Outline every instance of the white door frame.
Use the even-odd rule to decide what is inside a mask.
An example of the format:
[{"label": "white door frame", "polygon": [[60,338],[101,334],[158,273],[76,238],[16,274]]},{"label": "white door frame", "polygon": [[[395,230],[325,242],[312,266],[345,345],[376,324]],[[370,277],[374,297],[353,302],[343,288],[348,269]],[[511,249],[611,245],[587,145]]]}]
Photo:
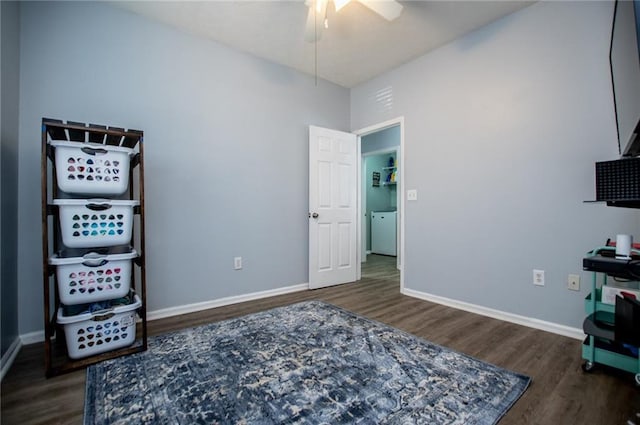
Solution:
[{"label": "white door frame", "polygon": [[398,235],[399,241],[397,245],[398,249],[399,261],[398,267],[400,272],[400,290],[402,294],[404,290],[405,239],[405,207],[404,184],[404,174],[405,169],[404,162],[405,149],[404,132],[404,116],[395,118],[352,132],[358,136],[357,143],[357,193],[358,199],[356,223],[357,235],[357,269],[357,279],[361,280],[362,242],[362,216],[363,212],[362,195],[362,136],[383,130],[390,127],[396,126],[400,126],[400,155],[397,156],[399,172],[397,188],[399,199],[399,210],[398,221],[399,231]]}]

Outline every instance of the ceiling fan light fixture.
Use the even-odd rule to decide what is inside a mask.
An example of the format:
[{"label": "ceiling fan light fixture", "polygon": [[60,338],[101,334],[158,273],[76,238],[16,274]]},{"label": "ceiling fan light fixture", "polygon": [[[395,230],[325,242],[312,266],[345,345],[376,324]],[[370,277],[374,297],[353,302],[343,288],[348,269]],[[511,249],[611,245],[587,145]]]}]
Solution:
[{"label": "ceiling fan light fixture", "polygon": [[359,0],[360,3],[374,12],[378,14],[387,20],[392,21],[399,17],[403,9],[403,7],[398,1],[394,0]]},{"label": "ceiling fan light fixture", "polygon": [[337,12],[340,10],[349,3],[350,3],[351,0],[334,0],[335,10]]}]

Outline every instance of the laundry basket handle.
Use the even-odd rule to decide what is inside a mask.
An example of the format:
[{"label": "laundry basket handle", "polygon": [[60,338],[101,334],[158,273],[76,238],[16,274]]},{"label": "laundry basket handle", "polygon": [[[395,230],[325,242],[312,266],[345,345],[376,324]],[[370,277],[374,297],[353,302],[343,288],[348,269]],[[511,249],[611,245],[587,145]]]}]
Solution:
[{"label": "laundry basket handle", "polygon": [[94,203],[90,203],[85,205],[86,207],[87,208],[94,211],[103,211],[111,208],[112,207],[111,205],[107,203],[101,204]]},{"label": "laundry basket handle", "polygon": [[84,147],[80,149],[86,154],[94,156],[98,154],[102,155],[108,153],[108,151],[104,149],[98,148],[97,148]]},{"label": "laundry basket handle", "polygon": [[112,312],[109,312],[113,310],[111,309],[106,309],[93,313],[106,313],[104,314],[99,314],[94,316],[91,320],[94,321],[104,321],[109,319],[116,315]]},{"label": "laundry basket handle", "polygon": [[109,261],[102,256],[102,255],[95,253],[89,253],[89,254],[84,255],[82,264],[87,267],[100,267],[106,265]]}]

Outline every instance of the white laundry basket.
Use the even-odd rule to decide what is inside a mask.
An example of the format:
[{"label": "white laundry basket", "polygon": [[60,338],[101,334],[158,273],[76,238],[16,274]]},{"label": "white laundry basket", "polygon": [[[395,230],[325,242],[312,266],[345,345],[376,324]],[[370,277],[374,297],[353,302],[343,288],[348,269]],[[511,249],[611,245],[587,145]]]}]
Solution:
[{"label": "white laundry basket", "polygon": [[117,306],[104,310],[84,313],[72,316],[64,316],[64,306],[59,307],[57,314],[57,322],[64,326],[64,330],[68,354],[70,358],[77,359],[129,346],[135,341],[136,329],[136,311],[141,305],[141,299],[135,294],[133,300],[130,305]]},{"label": "white laundry basket", "polygon": [[54,199],[53,204],[58,206],[60,212],[59,217],[60,221],[62,238],[64,245],[70,248],[84,248],[114,246],[128,244],[131,238],[133,219],[133,208],[139,205],[139,201],[131,200],[86,199]]},{"label": "white laundry basket", "polygon": [[48,143],[55,148],[55,155],[56,178],[58,186],[64,192],[76,194],[99,195],[120,195],[128,189],[130,158],[134,153],[134,149],[124,147],[96,144],[52,140]]},{"label": "white laundry basket", "polygon": [[89,253],[81,257],[62,258],[55,255],[49,258],[49,264],[56,266],[56,277],[60,301],[66,305],[73,305],[100,301],[123,297],[129,293],[131,279],[132,261],[138,254],[134,249],[130,253],[103,255],[96,253]]}]

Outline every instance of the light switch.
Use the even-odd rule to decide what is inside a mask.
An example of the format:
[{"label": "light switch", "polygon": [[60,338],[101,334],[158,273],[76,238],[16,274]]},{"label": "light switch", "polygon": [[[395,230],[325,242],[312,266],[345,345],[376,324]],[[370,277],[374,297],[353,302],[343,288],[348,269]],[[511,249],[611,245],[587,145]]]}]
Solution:
[{"label": "light switch", "polygon": [[417,199],[417,190],[413,189],[411,190],[407,190],[407,200],[410,201],[416,201]]}]

